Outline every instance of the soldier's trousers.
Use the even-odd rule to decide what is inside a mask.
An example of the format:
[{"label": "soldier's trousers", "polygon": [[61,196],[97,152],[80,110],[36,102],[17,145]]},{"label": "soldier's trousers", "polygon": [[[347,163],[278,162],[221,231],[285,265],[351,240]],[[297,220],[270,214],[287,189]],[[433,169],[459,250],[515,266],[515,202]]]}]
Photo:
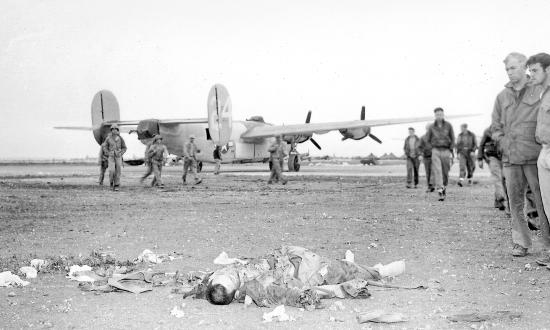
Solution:
[{"label": "soldier's trousers", "polygon": [[105,173],[108,167],[108,160],[106,161],[102,161],[100,165],[100,169],[99,180],[98,179],[99,184],[103,184],[104,178],[105,177]]},{"label": "soldier's trousers", "polygon": [[110,155],[108,159],[108,165],[109,173],[110,185],[116,187],[120,186],[120,182],[122,163],[122,157],[115,157],[114,155]]},{"label": "soldier's trousers", "polygon": [[162,172],[163,162],[161,161],[152,161],[151,165],[154,176],[153,183],[152,181],[152,186],[161,186],[163,185],[161,177]]},{"label": "soldier's trousers", "polygon": [[425,157],[424,155],[423,160],[423,164],[425,169],[426,177],[426,182],[428,187],[433,187],[434,183],[433,185],[432,165],[432,158],[430,157]]},{"label": "soldier's trousers", "polygon": [[459,177],[463,179],[466,178],[471,179],[475,170],[475,161],[473,153],[469,153],[465,154],[461,152],[461,153],[458,154],[459,162]]},{"label": "soldier's trousers", "polygon": [[219,159],[215,159],[215,163],[214,174],[219,174],[220,170],[221,160]]},{"label": "soldier's trousers", "polygon": [[530,231],[524,215],[524,210],[525,192],[528,184],[531,189],[535,198],[535,202],[540,221],[541,239],[543,244],[546,248],[550,248],[550,230],[547,217],[544,212],[543,205],[539,183],[537,165],[532,164],[526,165],[505,165],[503,169],[506,180],[506,186],[509,199],[512,222],[512,240],[514,244],[518,244],[525,248],[530,248],[532,244]]},{"label": "soldier's trousers", "polygon": [[186,182],[186,177],[189,170],[194,177],[194,181],[198,181],[199,179],[197,175],[197,163],[195,159],[191,158],[184,158],[183,167],[183,174],[182,178],[184,183]]},{"label": "soldier's trousers", "polygon": [[496,201],[503,201],[503,203],[507,203],[507,196],[503,185],[502,162],[498,158],[494,157],[489,157],[489,167],[491,175],[492,180],[494,185],[494,195]]},{"label": "soldier's trousers", "polygon": [[407,157],[407,161],[406,165],[407,171],[407,184],[410,184],[414,182],[415,187],[418,183],[418,177],[419,161],[418,157]]},{"label": "soldier's trousers", "polygon": [[272,160],[271,161],[271,172],[270,177],[268,182],[276,182],[280,179],[282,183],[286,181],[283,177],[280,164],[280,160],[278,159],[274,159]]},{"label": "soldier's trousers", "polygon": [[448,175],[450,168],[450,158],[451,154],[449,149],[443,148],[432,148],[432,173],[434,177],[434,181],[436,188],[441,189],[447,186],[448,182]]},{"label": "soldier's trousers", "polygon": [[[542,202],[546,217],[545,218],[548,223],[548,214],[550,214],[550,146],[544,144],[539,156],[537,164],[539,179],[541,195]],[[543,220],[539,211],[539,217],[541,229],[542,230],[542,225]]]}]

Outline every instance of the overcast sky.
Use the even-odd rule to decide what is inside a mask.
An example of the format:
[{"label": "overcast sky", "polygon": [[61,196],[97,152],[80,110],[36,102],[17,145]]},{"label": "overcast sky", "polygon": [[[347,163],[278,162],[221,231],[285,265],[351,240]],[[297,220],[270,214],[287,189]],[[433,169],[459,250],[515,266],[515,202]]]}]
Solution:
[{"label": "overcast sky", "polygon": [[[205,117],[207,93],[214,83],[224,83],[232,98],[234,119],[244,119],[253,115],[262,115],[266,121],[276,124],[303,123],[308,110],[313,110],[312,122],[359,119],[361,104],[366,106],[368,119],[433,115],[432,109],[441,105],[447,114],[479,113],[483,116],[452,121],[458,134],[460,123],[467,122],[477,135],[488,125],[495,96],[507,81],[502,60],[512,50],[530,55],[543,51],[550,52],[550,0],[482,1],[261,1],[153,1],[1,0],[0,7],[0,95],[2,158],[50,158],[96,156],[98,148],[91,132],[61,131],[51,128],[60,125],[89,126],[91,99],[99,89],[109,89],[118,97],[122,120],[153,118],[159,119]],[[299,146],[301,152],[346,156],[390,152],[400,154],[408,125],[372,129],[384,143],[380,145],[370,139],[342,142],[338,132],[315,137],[324,149],[318,152],[309,141]],[[142,155],[142,147],[134,136],[126,137],[131,154]],[[423,134],[425,122],[411,125]]]}]

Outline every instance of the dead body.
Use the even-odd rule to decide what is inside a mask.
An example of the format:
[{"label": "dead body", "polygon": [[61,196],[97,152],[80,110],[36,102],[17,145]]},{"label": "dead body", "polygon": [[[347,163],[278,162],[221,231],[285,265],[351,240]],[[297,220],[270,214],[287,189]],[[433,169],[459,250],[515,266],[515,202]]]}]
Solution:
[{"label": "dead body", "polygon": [[327,260],[304,248],[295,246],[284,246],[261,258],[250,259],[246,264],[237,263],[227,266],[212,273],[206,274],[184,297],[193,296],[206,299],[213,304],[223,305],[228,304],[235,299],[241,302],[248,296],[260,307],[269,307],[281,304],[298,307],[313,307],[323,298],[368,297],[367,280],[380,280],[380,273],[374,268],[361,266],[353,262],[344,260]]}]

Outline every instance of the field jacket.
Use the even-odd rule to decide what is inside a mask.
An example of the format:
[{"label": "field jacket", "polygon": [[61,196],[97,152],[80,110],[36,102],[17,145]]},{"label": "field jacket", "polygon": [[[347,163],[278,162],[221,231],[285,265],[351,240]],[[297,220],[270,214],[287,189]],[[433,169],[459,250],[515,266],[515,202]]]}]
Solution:
[{"label": "field jacket", "polygon": [[541,147],[535,138],[538,110],[542,88],[541,86],[526,86],[520,91],[515,91],[509,82],[498,95],[496,99],[493,111],[491,129],[493,139],[498,142],[500,150],[502,151],[502,160],[505,165],[517,165],[536,164]]},{"label": "field jacket", "polygon": [[[420,139],[415,135],[411,136],[409,136],[405,139],[404,146],[404,151],[406,156],[411,158],[415,158],[419,156],[421,152],[420,151]],[[411,150],[410,143],[410,139],[415,139],[414,146],[414,150]]]},{"label": "field jacket", "polygon": [[462,132],[459,134],[457,139],[456,146],[457,154],[461,153],[465,155],[469,155],[470,153],[475,151],[477,148],[477,143],[475,134],[474,134],[468,130],[465,131],[467,132],[462,133]]},{"label": "field jacket", "polygon": [[427,138],[427,134],[424,134],[420,139],[419,150],[422,154],[424,158],[428,158],[432,156],[432,147]]},{"label": "field jacket", "polygon": [[541,101],[538,114],[537,120],[536,133],[535,132],[537,142],[542,143],[540,144],[550,145],[550,85],[544,85],[544,91],[541,95]]},{"label": "field jacket", "polygon": [[431,144],[432,148],[443,148],[448,149],[452,151],[454,147],[455,143],[454,133],[452,125],[448,121],[443,120],[440,127],[437,125],[437,121],[431,124],[426,134],[428,142]]},{"label": "field jacket", "polygon": [[127,149],[125,143],[125,142],[121,136],[109,134],[106,139],[103,143],[102,145],[103,151],[107,153],[109,156],[120,157],[125,153]]}]

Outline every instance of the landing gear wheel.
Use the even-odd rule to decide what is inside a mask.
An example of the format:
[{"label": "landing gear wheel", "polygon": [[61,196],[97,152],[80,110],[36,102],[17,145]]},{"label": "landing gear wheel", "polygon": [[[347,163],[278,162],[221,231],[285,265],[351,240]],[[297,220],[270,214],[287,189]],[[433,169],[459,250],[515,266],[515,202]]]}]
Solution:
[{"label": "landing gear wheel", "polygon": [[288,166],[289,172],[298,172],[300,169],[300,163],[299,158],[297,154],[290,154],[288,160]]},{"label": "landing gear wheel", "polygon": [[202,169],[203,165],[202,161],[198,161],[200,162],[197,162],[197,171],[198,173],[202,172]]}]

